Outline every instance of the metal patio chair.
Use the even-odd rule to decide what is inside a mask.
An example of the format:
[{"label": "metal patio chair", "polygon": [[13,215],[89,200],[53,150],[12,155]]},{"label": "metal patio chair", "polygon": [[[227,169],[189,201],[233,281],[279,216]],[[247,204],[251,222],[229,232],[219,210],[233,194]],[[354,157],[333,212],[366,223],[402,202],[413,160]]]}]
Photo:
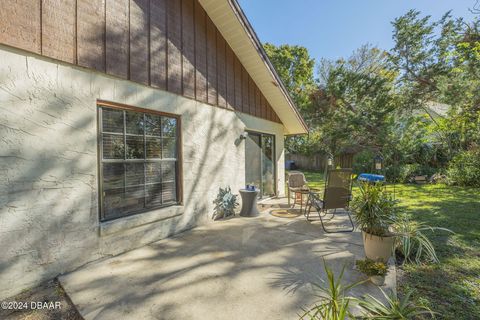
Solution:
[{"label": "metal patio chair", "polygon": [[[321,222],[323,230],[328,233],[347,232],[352,232],[354,229],[354,225],[349,210],[349,203],[352,197],[352,169],[336,169],[327,171],[327,177],[324,192],[322,200],[317,192],[309,192],[307,203],[307,210],[305,214],[308,221],[312,221],[309,218],[311,208],[314,207],[317,212]],[[350,222],[351,228],[331,230],[327,229],[324,224],[324,220],[328,213],[332,215],[328,220],[333,219],[335,215],[342,214],[346,214]],[[343,212],[339,213],[338,214],[337,209],[343,209]],[[333,213],[329,213],[328,210],[333,210]]]}]

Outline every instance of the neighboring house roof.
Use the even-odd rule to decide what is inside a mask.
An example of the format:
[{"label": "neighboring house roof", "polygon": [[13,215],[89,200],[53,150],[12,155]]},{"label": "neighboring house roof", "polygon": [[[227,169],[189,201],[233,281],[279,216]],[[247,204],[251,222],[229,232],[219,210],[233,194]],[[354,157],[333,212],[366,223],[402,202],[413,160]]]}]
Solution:
[{"label": "neighboring house roof", "polygon": [[450,108],[450,105],[446,104],[439,103],[434,101],[430,101],[426,103],[426,109],[427,111],[430,115],[431,116],[435,118],[442,117],[446,117]]},{"label": "neighboring house roof", "polygon": [[297,134],[304,134],[308,132],[307,126],[281,80],[267,56],[260,41],[236,0],[199,0],[199,1],[230,46],[236,54],[243,65],[271,105],[286,128],[286,134],[290,135]]}]

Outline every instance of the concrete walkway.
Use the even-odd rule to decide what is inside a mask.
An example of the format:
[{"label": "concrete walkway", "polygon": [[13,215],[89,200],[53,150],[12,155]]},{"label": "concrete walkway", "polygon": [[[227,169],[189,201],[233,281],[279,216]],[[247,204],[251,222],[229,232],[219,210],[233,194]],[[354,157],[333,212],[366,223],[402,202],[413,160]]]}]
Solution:
[{"label": "concrete walkway", "polygon": [[[289,219],[275,217],[265,212],[258,218],[235,218],[210,224],[118,256],[90,264],[77,271],[60,277],[61,284],[85,319],[236,319],[297,319],[302,307],[310,306],[316,301],[311,283],[320,283],[324,277],[323,259],[338,273],[346,264],[345,282],[352,282],[364,279],[362,275],[353,269],[355,259],[363,258],[363,247],[360,233],[325,234],[318,223],[309,223],[301,216]],[[368,292],[380,297],[380,290],[370,282],[354,288],[351,294],[360,295]],[[394,287],[395,271],[387,276],[387,284],[383,289]]]}]

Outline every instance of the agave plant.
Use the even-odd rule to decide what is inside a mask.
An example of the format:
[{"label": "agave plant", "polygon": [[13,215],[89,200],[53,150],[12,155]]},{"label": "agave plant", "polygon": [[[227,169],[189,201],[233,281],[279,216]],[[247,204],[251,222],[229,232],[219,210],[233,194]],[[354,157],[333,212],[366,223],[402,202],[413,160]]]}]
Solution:
[{"label": "agave plant", "polygon": [[364,298],[359,300],[358,304],[364,313],[363,319],[375,319],[382,320],[399,319],[397,320],[406,319],[412,319],[421,315],[428,315],[434,318],[435,312],[424,306],[417,305],[409,300],[413,291],[409,291],[401,300],[394,291],[387,294],[382,290],[381,291],[385,298],[386,303],[381,302],[380,300],[370,295],[366,295]]},{"label": "agave plant", "polygon": [[351,284],[345,286],[342,282],[345,269],[345,265],[344,265],[340,274],[336,277],[332,270],[328,267],[324,260],[324,267],[327,277],[328,284],[325,287],[324,285],[314,284],[315,288],[318,292],[317,296],[321,299],[316,304],[308,309],[303,309],[304,313],[300,315],[300,319],[307,319],[314,320],[312,319],[333,320],[343,320],[347,318],[355,318],[349,310],[349,305],[356,300],[356,299],[347,295],[347,291],[359,284],[364,282],[364,281]]},{"label": "agave plant", "polygon": [[239,204],[237,200],[237,195],[233,195],[229,186],[225,188],[220,188],[216,198],[213,202],[215,206],[214,211],[213,219],[217,220],[228,216],[235,215],[235,209]]},{"label": "agave plant", "polygon": [[405,213],[399,216],[394,224],[394,228],[397,234],[395,247],[397,252],[401,254],[404,258],[404,263],[407,262],[421,263],[423,261],[434,263],[438,263],[439,261],[434,246],[425,233],[425,231],[441,231],[452,232],[450,229],[429,226],[422,222],[411,221]]}]

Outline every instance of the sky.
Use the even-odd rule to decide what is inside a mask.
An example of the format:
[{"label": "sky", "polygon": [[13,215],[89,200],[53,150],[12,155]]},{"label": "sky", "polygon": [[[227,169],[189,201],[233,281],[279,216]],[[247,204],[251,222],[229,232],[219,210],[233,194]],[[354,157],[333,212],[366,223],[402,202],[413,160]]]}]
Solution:
[{"label": "sky", "polygon": [[468,9],[474,7],[476,0],[238,0],[248,19],[262,42],[268,42],[278,45],[282,44],[301,45],[306,47],[317,62],[322,58],[335,59],[342,57],[348,57],[354,50],[367,43],[377,46],[383,49],[389,49],[393,47],[391,21],[411,9],[417,9],[425,15],[430,15],[435,19],[441,18],[445,12],[452,9],[453,16],[473,20],[474,15]]}]

